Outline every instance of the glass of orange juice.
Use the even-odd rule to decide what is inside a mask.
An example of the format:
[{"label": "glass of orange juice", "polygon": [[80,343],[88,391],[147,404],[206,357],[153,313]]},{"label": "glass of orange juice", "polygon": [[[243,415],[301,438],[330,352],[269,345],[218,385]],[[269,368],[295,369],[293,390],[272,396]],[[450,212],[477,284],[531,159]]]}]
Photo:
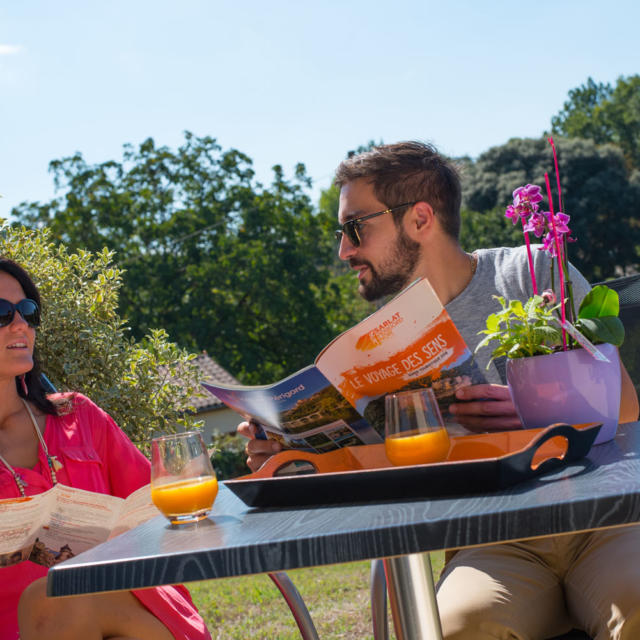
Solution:
[{"label": "glass of orange juice", "polygon": [[439,462],[446,459],[450,446],[449,437],[444,424],[434,392],[430,389],[417,389],[387,395],[385,399],[385,449],[388,459],[395,465],[409,465]]},{"label": "glass of orange juice", "polygon": [[174,524],[192,523],[203,519],[211,509],[218,492],[218,483],[205,446],[201,434],[195,431],[156,437],[152,441],[151,495],[154,505]]}]

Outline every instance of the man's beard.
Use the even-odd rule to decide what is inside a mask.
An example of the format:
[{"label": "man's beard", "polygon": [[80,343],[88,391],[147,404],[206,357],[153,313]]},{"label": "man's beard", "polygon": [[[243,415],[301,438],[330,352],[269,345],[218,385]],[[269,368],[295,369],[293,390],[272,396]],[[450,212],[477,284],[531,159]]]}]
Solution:
[{"label": "man's beard", "polygon": [[370,281],[366,284],[360,282],[359,293],[364,299],[370,302],[397,293],[407,286],[420,256],[421,245],[408,237],[402,228],[399,228],[399,233],[391,256],[376,269],[369,261],[350,261],[351,266],[366,265],[370,272]]}]

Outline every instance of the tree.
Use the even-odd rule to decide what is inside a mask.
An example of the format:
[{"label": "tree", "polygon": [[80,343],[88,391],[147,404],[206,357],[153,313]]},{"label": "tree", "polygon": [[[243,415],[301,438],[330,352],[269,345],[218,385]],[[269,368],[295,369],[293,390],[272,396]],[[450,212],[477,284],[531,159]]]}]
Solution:
[{"label": "tree", "polygon": [[177,344],[192,350],[207,349],[225,367],[246,383],[267,383],[308,364],[326,343],[351,323],[349,314],[336,314],[344,299],[340,278],[336,279],[331,265],[336,243],[324,217],[316,215],[305,190],[310,184],[303,165],[297,165],[293,180],[287,180],[281,167],[273,167],[273,181],[267,188],[255,181],[250,158],[234,149],[223,151],[212,137],[200,138],[186,132],[184,144],[175,151],[146,140],[136,149],[126,144],[122,161],[88,165],[80,154],[50,163],[56,185],[64,194],[50,202],[25,204],[12,211],[18,222],[34,228],[50,227],[52,239],[77,250],[99,251],[108,246],[123,271],[119,313],[129,321],[134,337],[139,339],[153,327],[163,327]]},{"label": "tree", "polygon": [[128,337],[128,327],[116,311],[122,283],[120,270],[112,264],[113,254],[106,250],[96,253],[81,251],[71,254],[64,246],[51,243],[49,230],[34,231],[8,226],[0,219],[0,255],[13,259],[27,269],[40,289],[43,302],[43,322],[38,331],[36,345],[45,372],[59,390],[73,390],[82,392],[107,411],[134,441],[147,440],[153,433],[172,431],[179,426],[191,428],[197,426],[190,414],[190,399],[200,391],[201,372],[192,361],[193,355],[169,342],[163,330],[153,330],[139,342]]},{"label": "tree", "polygon": [[333,328],[336,335],[371,313],[375,310],[375,305],[366,301],[357,294],[354,272],[348,264],[340,259],[338,255],[338,242],[335,237],[335,232],[338,227],[339,191],[335,185],[331,186],[321,191],[318,207],[318,218],[325,231],[322,237],[326,244],[325,253],[330,256],[328,268],[332,274],[327,286],[333,290],[337,303],[332,308],[327,310],[327,319]]},{"label": "tree", "polygon": [[484,212],[480,212],[462,209],[461,214],[460,244],[465,251],[471,252],[480,247],[518,246],[524,242],[521,228],[506,223],[504,215],[504,207]]},{"label": "tree", "polygon": [[[596,145],[592,140],[576,139],[556,139],[558,152],[564,212],[571,216],[570,226],[579,244],[569,245],[570,259],[590,281],[600,280],[639,267],[638,248],[640,244],[640,226],[637,221],[637,212],[640,199],[640,185],[632,180],[620,149],[612,145]],[[551,149],[546,139],[513,139],[504,145],[494,147],[479,156],[476,162],[467,167],[463,184],[463,204],[466,209],[501,219],[506,227],[510,224],[503,216],[504,208],[512,201],[512,192],[516,187],[528,183],[541,185],[544,193],[544,172],[549,173],[551,183],[554,187],[555,208],[558,209]]]},{"label": "tree", "polygon": [[597,83],[590,77],[584,85],[571,90],[562,110],[552,118],[552,133],[568,137],[576,137],[590,139],[598,144],[613,143],[621,148],[629,165],[640,169],[640,74],[627,77],[619,77],[614,89],[610,84]]}]

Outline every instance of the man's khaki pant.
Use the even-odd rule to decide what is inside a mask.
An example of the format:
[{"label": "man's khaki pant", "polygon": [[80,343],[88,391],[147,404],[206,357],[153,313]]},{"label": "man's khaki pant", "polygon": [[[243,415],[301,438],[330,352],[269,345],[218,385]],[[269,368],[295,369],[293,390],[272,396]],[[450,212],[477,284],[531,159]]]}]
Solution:
[{"label": "man's khaki pant", "polygon": [[566,632],[575,627],[583,629],[596,640],[640,640],[640,526],[636,525],[600,531],[558,536],[459,550],[446,565],[437,586],[437,599],[440,611],[444,638],[448,640],[483,640],[487,639],[541,640]]}]

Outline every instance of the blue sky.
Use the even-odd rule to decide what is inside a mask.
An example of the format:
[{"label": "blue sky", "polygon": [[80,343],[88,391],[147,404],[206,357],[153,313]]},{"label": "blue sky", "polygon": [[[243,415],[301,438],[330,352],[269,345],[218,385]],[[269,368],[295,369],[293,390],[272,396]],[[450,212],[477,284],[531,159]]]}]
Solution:
[{"label": "blue sky", "polygon": [[476,0],[397,0],[392,3],[326,0],[313,3],[296,1],[112,0],[105,2],[32,0],[27,2],[4,2],[0,8],[0,195],[0,218],[21,201],[49,200],[54,194],[52,176],[47,172],[48,162],[80,151],[90,163],[122,158],[122,145],[153,137],[158,145],[179,146],[184,130],[215,137],[224,148],[237,148],[252,157],[258,179],[269,183],[271,166],[281,163],[289,176],[297,162],[304,162],[314,182],[313,196],[330,184],[333,169],[347,151],[372,139],[390,142],[408,138],[432,141],[446,154],[474,156],[513,137],[537,136],[550,126],[550,117],[560,110],[569,90],[585,82],[588,77],[613,84],[618,76],[640,73],[637,27],[640,22],[640,4],[635,0],[539,0],[535,2]]}]

